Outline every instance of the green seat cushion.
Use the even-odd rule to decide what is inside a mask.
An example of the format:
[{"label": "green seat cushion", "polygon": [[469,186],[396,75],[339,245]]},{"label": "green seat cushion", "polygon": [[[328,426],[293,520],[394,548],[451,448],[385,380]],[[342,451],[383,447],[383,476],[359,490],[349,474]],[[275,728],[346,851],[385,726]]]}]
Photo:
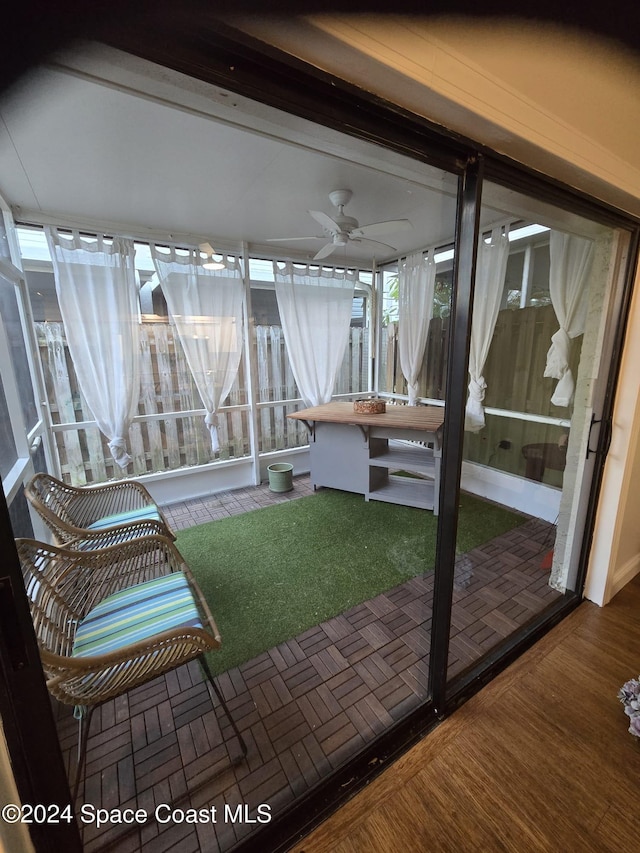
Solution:
[{"label": "green seat cushion", "polygon": [[152,519],[160,521],[161,517],[155,504],[150,504],[143,507],[118,513],[103,517],[88,525],[88,529],[95,530],[99,530],[132,522]]},{"label": "green seat cushion", "polygon": [[101,655],[150,638],[163,631],[181,627],[203,627],[193,596],[183,572],[174,573],[133,586],[108,596],[89,612],[80,623],[77,630],[72,655],[78,656]]}]

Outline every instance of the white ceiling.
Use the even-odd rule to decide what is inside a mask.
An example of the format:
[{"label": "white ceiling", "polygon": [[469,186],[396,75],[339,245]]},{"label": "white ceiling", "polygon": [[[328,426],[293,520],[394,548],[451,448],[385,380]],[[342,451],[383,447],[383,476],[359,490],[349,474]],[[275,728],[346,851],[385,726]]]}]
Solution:
[{"label": "white ceiling", "polygon": [[[344,210],[361,224],[408,217],[414,229],[380,238],[394,246],[396,252],[363,242],[335,251],[331,261],[369,262],[452,241],[454,231],[456,178],[369,143],[363,143],[101,46],[39,71],[12,98],[0,106],[0,192],[25,220],[51,217],[62,224],[72,220],[87,227],[92,223],[135,232],[137,236],[170,234],[179,239],[210,239],[219,248],[235,248],[244,241],[278,254],[288,243],[267,243],[274,238],[322,235],[322,229],[308,214],[309,208],[335,214],[328,196],[333,189],[352,189],[354,197]],[[312,257],[325,242],[326,238],[292,242],[290,252]]]},{"label": "white ceiling", "polygon": [[[457,181],[454,176],[383,148],[278,111],[203,82],[103,46],[89,45],[36,72],[0,106],[0,191],[20,221],[66,225],[157,240],[168,239],[194,245],[207,239],[219,250],[236,251],[245,241],[254,254],[311,259],[327,240],[308,210],[336,214],[328,196],[332,190],[344,188],[354,191],[345,211],[362,225],[399,218],[409,218],[413,229],[379,238],[395,247],[391,250],[363,241],[338,249],[325,263],[371,264],[422,249],[450,245],[454,236]],[[584,231],[584,222],[573,225],[565,214],[496,186],[485,188],[482,215],[483,226],[518,216],[562,229]],[[323,239],[268,242],[276,238],[296,238],[317,235]]]},{"label": "white ceiling", "polygon": [[346,10],[302,16],[269,14],[234,17],[230,23],[261,41],[410,111],[423,116],[553,178],[639,217],[640,213],[640,168],[637,139],[640,122],[640,56],[620,44],[568,20],[561,24],[519,15],[517,8],[497,15],[459,15],[349,14]]}]

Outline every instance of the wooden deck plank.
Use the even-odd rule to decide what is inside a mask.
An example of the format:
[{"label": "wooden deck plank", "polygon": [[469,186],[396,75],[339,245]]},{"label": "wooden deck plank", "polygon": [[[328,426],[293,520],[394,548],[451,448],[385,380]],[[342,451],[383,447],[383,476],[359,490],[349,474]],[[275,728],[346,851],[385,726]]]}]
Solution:
[{"label": "wooden deck plank", "polygon": [[[240,750],[217,701],[213,704],[196,663],[171,673],[107,705],[96,714],[96,725],[89,740],[87,801],[97,804],[137,800],[144,806],[182,796],[186,803],[241,802],[250,795],[281,809],[419,703],[426,696],[429,655],[433,574],[410,580],[315,627],[219,677],[218,683],[250,749],[246,760],[233,764]],[[458,671],[500,640],[507,627],[520,624],[559,594],[549,590],[538,560],[550,527],[534,520],[465,556],[465,587],[456,590],[452,649],[455,659],[451,672]],[[246,826],[193,827],[183,835],[169,826],[150,825],[118,842],[128,851],[179,849],[184,853],[207,838],[207,853],[222,853],[252,829]],[[56,708],[61,741],[69,767],[73,768],[77,733],[68,709]],[[84,832],[89,850],[99,853],[100,841],[120,837],[108,827],[103,833]],[[215,502],[229,515],[242,510],[242,502],[230,493]],[[189,522],[187,503],[178,508],[183,527]],[[272,495],[255,489],[256,499],[268,503]],[[306,494],[308,478],[301,478],[299,494]],[[517,559],[499,560],[499,555],[517,553]],[[201,501],[195,503],[198,520],[203,510]],[[203,791],[188,795],[199,784]]]}]

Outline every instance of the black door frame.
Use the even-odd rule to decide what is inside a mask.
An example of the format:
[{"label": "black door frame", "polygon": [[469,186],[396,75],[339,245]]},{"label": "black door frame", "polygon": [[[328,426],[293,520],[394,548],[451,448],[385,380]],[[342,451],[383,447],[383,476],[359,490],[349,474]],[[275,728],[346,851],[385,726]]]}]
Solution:
[{"label": "black door frame", "polygon": [[[241,850],[283,850],[385,768],[389,762],[412,746],[461,700],[460,696],[447,699],[445,690],[460,470],[462,456],[463,420],[478,219],[483,169],[515,187],[525,184],[535,187],[537,195],[635,232],[633,250],[638,249],[638,222],[555,181],[545,180],[511,161],[362,91],[288,55],[222,26],[214,32],[171,33],[171,40],[143,26],[109,37],[109,42],[119,48],[355,136],[385,145],[413,158],[457,173],[461,180],[457,228],[456,297],[447,385],[448,412],[442,482],[443,511],[440,517],[432,644],[432,673],[430,688],[433,701],[396,724],[369,748],[279,818],[234,849]],[[29,614],[5,500],[0,501],[0,544],[4,546],[5,570],[0,582],[4,631],[0,645],[0,709],[20,796],[24,802],[68,803],[68,786]],[[477,690],[579,602],[579,595],[569,596],[541,621],[494,656],[471,688]],[[53,827],[31,827],[36,851],[81,850],[76,824],[63,823]],[[621,355],[621,345],[611,365],[611,381],[614,389]],[[631,266],[623,299],[626,311],[631,297]],[[601,477],[605,447],[599,442]]]},{"label": "black door frame", "polygon": [[441,469],[440,513],[438,521],[433,607],[433,618],[429,668],[430,690],[437,715],[443,716],[445,712],[449,645],[453,599],[460,486],[463,452],[466,394],[468,379],[467,366],[469,354],[482,188],[483,158],[477,155],[470,158],[461,182],[457,209],[456,249],[454,257],[454,281],[449,332],[447,370],[445,394],[446,416],[443,431],[443,447]]},{"label": "black door frame", "polygon": [[48,809],[44,823],[35,813],[33,822],[28,824],[34,846],[38,853],[56,853],[63,849],[75,853],[82,850],[79,831],[75,818],[71,819],[71,795],[40,659],[4,492],[0,488],[0,549],[4,557],[0,580],[0,714],[18,792],[22,804],[43,805]]}]

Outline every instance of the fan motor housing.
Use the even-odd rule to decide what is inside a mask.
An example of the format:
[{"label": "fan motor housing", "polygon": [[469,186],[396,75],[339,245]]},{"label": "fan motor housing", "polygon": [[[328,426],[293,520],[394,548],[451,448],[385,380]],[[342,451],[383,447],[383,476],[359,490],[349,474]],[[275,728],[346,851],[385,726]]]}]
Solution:
[{"label": "fan motor housing", "polygon": [[339,225],[342,231],[347,232],[353,229],[358,227],[358,221],[354,217],[348,216],[344,214],[339,214],[332,218]]}]

